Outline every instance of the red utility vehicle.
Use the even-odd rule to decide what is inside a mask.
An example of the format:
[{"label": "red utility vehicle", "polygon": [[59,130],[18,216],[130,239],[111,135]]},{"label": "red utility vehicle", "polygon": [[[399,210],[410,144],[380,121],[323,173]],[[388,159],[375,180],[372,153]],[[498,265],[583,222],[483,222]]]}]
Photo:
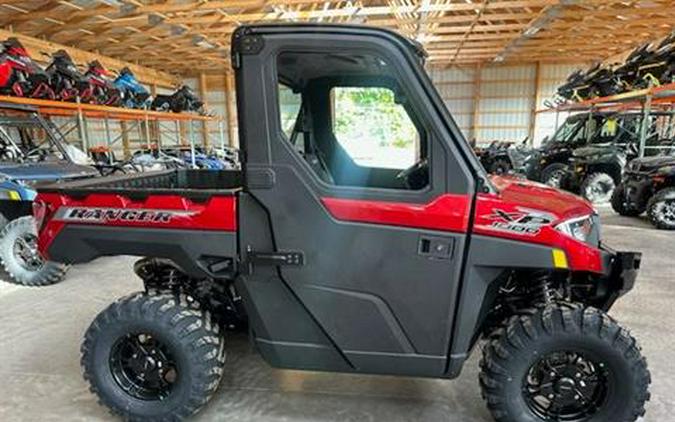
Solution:
[{"label": "red utility vehicle", "polygon": [[643,415],[651,376],[634,338],[606,313],[617,299],[634,286],[641,254],[613,251],[601,242],[599,218],[587,201],[543,185],[507,177],[488,177],[449,114],[423,69],[423,52],[418,46],[391,32],[366,27],[298,25],[242,27],[235,32],[232,45],[243,171],[179,170],[67,183],[41,189],[34,209],[40,232],[39,249],[50,259],[70,264],[110,255],[141,255],[135,270],[145,284],[144,291],[119,300],[100,314],[87,332],[82,349],[85,377],[105,404],[128,419],[178,419],[196,412],[215,391],[224,370],[224,330],[247,329],[252,342],[270,365],[286,368],[445,378],[456,378],[474,346],[484,338],[480,382],[490,410],[499,421],[629,421]]}]

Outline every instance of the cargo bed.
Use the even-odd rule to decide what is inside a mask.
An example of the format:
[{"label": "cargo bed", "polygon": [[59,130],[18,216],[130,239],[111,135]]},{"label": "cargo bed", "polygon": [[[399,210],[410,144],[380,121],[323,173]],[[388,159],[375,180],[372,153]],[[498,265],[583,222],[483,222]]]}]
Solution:
[{"label": "cargo bed", "polygon": [[214,195],[222,195],[233,194],[241,188],[242,182],[241,172],[233,170],[218,170],[211,171],[183,169],[116,176],[111,176],[103,178],[87,179],[49,185],[40,188],[40,192],[66,194],[72,197],[83,197],[94,193],[99,194],[115,194],[122,195],[134,200],[142,200],[151,195],[178,195],[196,201],[203,201]]}]

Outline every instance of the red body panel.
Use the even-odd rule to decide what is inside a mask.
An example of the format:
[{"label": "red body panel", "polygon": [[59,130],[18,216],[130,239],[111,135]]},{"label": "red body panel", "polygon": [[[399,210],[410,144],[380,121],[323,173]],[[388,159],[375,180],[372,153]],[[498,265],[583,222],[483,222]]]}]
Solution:
[{"label": "red body panel", "polygon": [[471,198],[467,195],[455,195],[447,194],[438,197],[428,204],[418,204],[335,198],[322,198],[322,202],[331,215],[338,220],[429,229],[465,233],[468,229],[471,202]]},{"label": "red body panel", "polygon": [[[66,224],[76,224],[129,227],[197,230],[237,231],[236,196],[213,196],[203,203],[192,201],[178,195],[152,195],[142,201],[134,201],[124,196],[113,194],[91,194],[81,200],[55,193],[40,193],[35,200],[36,206],[35,214],[39,225],[41,218],[45,220],[40,232],[38,245],[40,252],[46,255],[50,244]],[[100,219],[92,218],[73,221],[70,216],[77,212],[96,213],[103,215]],[[138,218],[149,215],[148,213],[165,213],[167,219]],[[120,216],[117,210],[124,211],[126,215]],[[37,208],[42,208],[47,204],[48,209],[41,209],[38,213]],[[111,215],[124,218],[105,218]]]},{"label": "red body panel", "polygon": [[[591,214],[595,211],[588,202],[574,195],[557,190],[544,185],[509,177],[494,177],[492,180],[499,192],[495,194],[478,194],[472,232],[477,234],[539,244],[562,249],[566,253],[570,270],[599,273],[603,271],[600,250],[582,242],[578,241],[555,229],[556,225],[565,220]],[[335,198],[323,198],[322,202],[328,211],[334,218],[344,221],[400,226],[452,232],[468,232],[471,198],[467,195],[455,195],[445,194],[426,204],[417,204]],[[544,216],[548,219],[548,223],[540,225],[535,232],[520,233],[505,229],[494,223],[500,218],[498,211],[508,215],[516,216],[531,213]]]},{"label": "red body panel", "polygon": [[[539,184],[508,177],[495,177],[493,181],[498,193],[478,194],[473,217],[473,228],[469,227],[472,197],[468,195],[444,194],[425,204],[327,197],[322,199],[322,204],[335,219],[341,221],[396,226],[461,233],[472,233],[559,248],[565,252],[570,270],[603,273],[603,268],[600,249],[574,239],[554,227],[561,222],[573,218],[592,214],[594,210],[590,204],[578,197]],[[134,201],[122,195],[110,194],[92,194],[80,199],[54,193],[40,193],[36,200],[36,216],[39,220],[45,215],[46,224],[42,227],[39,242],[40,252],[46,253],[52,241],[65,224],[80,224],[152,228],[237,231],[236,196],[214,196],[202,204],[177,195],[151,195],[144,201]],[[539,218],[534,226],[526,226],[527,230],[519,232],[509,225],[520,218]],[[165,219],[149,218],[158,213],[171,214]],[[49,205],[47,210],[37,210],[45,203]],[[515,224],[516,228],[524,226]]]}]

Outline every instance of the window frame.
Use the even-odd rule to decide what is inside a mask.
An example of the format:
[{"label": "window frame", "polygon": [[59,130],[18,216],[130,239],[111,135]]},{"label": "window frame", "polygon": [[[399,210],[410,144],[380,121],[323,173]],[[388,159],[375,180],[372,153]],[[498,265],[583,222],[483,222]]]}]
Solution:
[{"label": "window frame", "polygon": [[[427,185],[421,189],[402,189],[364,186],[342,185],[328,183],[321,178],[294,147],[289,138],[285,133],[281,124],[279,85],[290,86],[279,78],[279,57],[285,53],[316,54],[326,54],[326,49],[315,49],[310,47],[286,45],[271,51],[270,81],[274,89],[271,103],[272,113],[276,115],[270,120],[272,124],[271,131],[282,140],[281,144],[290,151],[296,162],[310,176],[310,180],[322,191],[347,197],[356,196],[389,196],[413,199],[423,197],[430,199],[445,191],[447,187],[445,170],[433,170],[440,165],[433,163],[441,163],[446,164],[448,160],[449,148],[442,142],[434,142],[434,138],[431,134],[432,125],[425,116],[417,94],[411,91],[405,84],[405,70],[401,69],[400,64],[373,48],[367,47],[361,47],[357,48],[359,54],[369,54],[383,60],[389,64],[391,71],[389,77],[397,83],[401,91],[408,100],[404,106],[409,116],[418,130],[421,145],[426,144],[429,177]],[[355,49],[340,47],[332,47],[329,52],[337,54],[347,54],[354,53]],[[443,153],[443,158],[434,156]],[[443,173],[441,177],[434,172]],[[350,78],[339,78],[345,80]]]}]

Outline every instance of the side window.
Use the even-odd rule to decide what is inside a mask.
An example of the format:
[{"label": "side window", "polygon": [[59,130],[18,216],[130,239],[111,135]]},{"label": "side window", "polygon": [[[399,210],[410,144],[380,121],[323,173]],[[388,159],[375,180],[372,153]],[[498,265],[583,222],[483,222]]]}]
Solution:
[{"label": "side window", "polygon": [[393,67],[384,59],[373,53],[336,52],[281,52],[277,58],[278,86],[279,119],[283,142],[290,143],[296,153],[301,156],[319,180],[332,185],[380,189],[421,190],[429,186],[428,140],[415,115],[411,112],[413,108]]},{"label": "side window", "polygon": [[379,87],[334,87],[331,92],[333,103],[333,132],[337,141],[355,163],[363,167],[395,169],[403,170],[409,168],[419,161],[421,153],[418,131],[403,106],[395,102],[395,94],[391,89]]},{"label": "side window", "polygon": [[279,109],[280,111],[281,127],[286,136],[290,138],[300,110],[301,104],[301,94],[293,92],[291,88],[283,84],[279,84],[278,88]]}]

